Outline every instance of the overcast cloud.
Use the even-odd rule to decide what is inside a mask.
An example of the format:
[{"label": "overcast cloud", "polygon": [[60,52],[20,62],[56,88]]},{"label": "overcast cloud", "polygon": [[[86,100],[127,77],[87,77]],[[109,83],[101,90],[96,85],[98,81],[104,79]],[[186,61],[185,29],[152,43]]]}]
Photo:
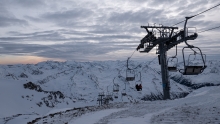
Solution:
[{"label": "overcast cloud", "polygon": [[[125,0],[121,1],[115,0],[92,0],[82,0],[80,1],[74,0],[0,0],[0,48],[1,56],[6,56],[10,55],[17,56],[33,56],[56,59],[81,61],[106,60],[123,60],[130,56],[141,40],[146,34],[145,30],[139,27],[143,25],[154,24],[162,24],[167,26],[171,26],[183,20],[187,16],[191,16],[196,14],[220,3],[214,0],[147,0]],[[190,43],[202,48],[207,54],[220,57],[219,49],[220,45],[220,30],[218,29],[212,31],[199,34],[198,38]],[[220,26],[220,6],[214,9],[196,17],[189,21],[188,26],[197,28],[197,31],[205,30],[213,27]],[[144,54],[136,53],[135,55],[136,59],[144,57],[156,56],[156,54]],[[183,23],[177,25],[179,29],[183,28]],[[183,42],[180,46],[184,46]],[[168,53],[172,53],[173,49]]]}]

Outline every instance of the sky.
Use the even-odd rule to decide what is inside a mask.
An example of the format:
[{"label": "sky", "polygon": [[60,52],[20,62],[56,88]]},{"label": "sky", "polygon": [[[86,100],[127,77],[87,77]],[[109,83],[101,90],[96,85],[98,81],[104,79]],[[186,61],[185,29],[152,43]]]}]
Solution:
[{"label": "sky", "polygon": [[[140,41],[147,33],[141,26],[154,24],[158,25],[171,26],[185,19],[186,16],[191,16],[197,14],[218,4],[218,1],[214,0],[128,0],[79,0],[25,0],[0,0],[0,64],[20,64],[18,63],[28,64],[37,63],[43,61],[51,60],[56,61],[65,61],[69,60],[80,61],[95,61],[118,60],[126,60],[134,52],[135,48],[139,45]],[[197,39],[188,43],[200,47],[207,56],[214,59],[220,58],[220,34],[220,29],[217,29],[199,34]],[[192,27],[196,27],[197,32],[212,28],[220,25],[220,8],[219,6],[190,20],[187,26]],[[153,50],[149,53],[144,53],[135,52],[131,59],[135,60],[146,60],[156,57],[155,50]],[[186,45],[183,43],[178,46],[178,56],[182,58],[182,47]],[[175,49],[171,49],[168,53],[168,56],[175,54]],[[176,26],[180,28],[179,30],[183,28],[183,23]]]}]

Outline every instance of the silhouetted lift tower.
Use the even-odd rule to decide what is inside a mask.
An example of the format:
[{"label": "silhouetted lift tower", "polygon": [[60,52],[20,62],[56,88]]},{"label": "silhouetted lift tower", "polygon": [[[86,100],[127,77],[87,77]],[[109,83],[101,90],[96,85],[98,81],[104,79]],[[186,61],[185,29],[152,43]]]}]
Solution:
[{"label": "silhouetted lift tower", "polygon": [[184,29],[178,32],[174,32],[175,29],[178,29],[178,27],[172,27],[160,25],[158,26],[153,25],[153,26],[147,25],[149,26],[142,26],[140,27],[146,29],[147,33],[147,35],[141,40],[139,45],[137,48],[138,51],[142,53],[147,53],[151,51],[154,47],[157,47],[156,52],[156,54],[160,54],[158,55],[159,61],[160,66],[161,64],[161,69],[162,79],[163,89],[164,99],[170,99],[170,85],[167,66],[167,51],[182,42],[185,42],[187,46],[189,46],[186,41],[189,40],[193,40],[197,38],[198,34],[196,33],[195,33],[188,35],[188,29],[186,26],[188,19],[192,18],[190,17],[186,17],[184,28]]}]

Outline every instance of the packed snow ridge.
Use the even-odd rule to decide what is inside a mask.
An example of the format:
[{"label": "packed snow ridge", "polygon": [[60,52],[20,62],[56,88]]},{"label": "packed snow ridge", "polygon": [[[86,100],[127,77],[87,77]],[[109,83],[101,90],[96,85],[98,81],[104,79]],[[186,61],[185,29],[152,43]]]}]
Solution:
[{"label": "packed snow ridge", "polygon": [[[42,117],[46,118],[53,115],[55,113],[70,112],[71,114],[76,113],[77,116],[72,117],[68,116],[69,121],[63,121],[59,123],[70,122],[70,118],[74,118],[82,114],[89,112],[101,110],[108,108],[114,109],[123,108],[129,108],[136,104],[144,106],[145,102],[143,101],[161,100],[163,97],[162,82],[161,80],[160,69],[157,62],[143,62],[131,61],[128,68],[133,68],[135,72],[135,81],[126,81],[126,61],[111,61],[89,62],[76,62],[72,61],[62,62],[48,61],[36,64],[18,65],[0,65],[0,91],[2,92],[0,95],[1,102],[0,111],[0,123],[12,124],[19,120],[23,123],[31,122],[32,123],[41,123]],[[202,74],[194,76],[183,76],[179,73],[170,73],[170,88],[171,99],[180,98],[184,97],[192,92],[196,89],[207,86],[218,86],[220,83],[219,77],[220,73],[220,65],[219,61],[213,60],[207,62],[207,66],[208,66]],[[113,99],[107,107],[98,107],[97,100],[99,93],[109,94],[113,96]],[[134,86],[141,81],[142,83],[143,91],[137,91]],[[119,84],[119,92],[113,92],[113,84]],[[99,122],[108,123],[105,119]],[[126,96],[121,95],[122,92],[126,92]],[[116,113],[115,109],[111,111]],[[157,122],[158,120],[152,119]],[[88,108],[84,108],[86,105]],[[120,111],[125,111],[124,109]]]}]

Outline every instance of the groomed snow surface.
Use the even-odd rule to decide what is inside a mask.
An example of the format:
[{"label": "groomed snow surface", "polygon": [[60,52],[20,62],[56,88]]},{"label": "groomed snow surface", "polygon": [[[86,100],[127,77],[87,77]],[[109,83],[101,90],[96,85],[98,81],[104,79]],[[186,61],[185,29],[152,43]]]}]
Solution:
[{"label": "groomed snow surface", "polygon": [[[212,87],[205,87],[194,91],[186,97],[184,98],[174,100],[170,100],[150,101],[138,103],[117,103],[113,105],[106,106],[98,109],[94,109],[90,112],[88,108],[77,112],[77,115],[75,110],[71,110],[48,116],[45,116],[39,119],[36,123],[40,124],[46,122],[50,124],[110,124],[209,124],[207,123],[214,124],[220,124],[220,86],[214,86]],[[13,124],[14,120],[13,122],[9,122],[6,124]]]},{"label": "groomed snow surface", "polygon": [[[73,120],[72,119],[70,124],[91,124],[89,119],[93,118],[94,121],[90,121],[95,124],[139,124],[158,123],[177,124],[175,123],[182,124],[208,124],[206,123],[215,124],[220,124],[220,86],[216,87],[202,88],[193,92],[185,98],[173,100],[161,101],[146,102],[138,104],[134,104],[130,107],[124,110],[117,109],[119,110],[111,109],[96,112],[83,115],[80,117]],[[78,123],[73,123],[74,121]]]}]

